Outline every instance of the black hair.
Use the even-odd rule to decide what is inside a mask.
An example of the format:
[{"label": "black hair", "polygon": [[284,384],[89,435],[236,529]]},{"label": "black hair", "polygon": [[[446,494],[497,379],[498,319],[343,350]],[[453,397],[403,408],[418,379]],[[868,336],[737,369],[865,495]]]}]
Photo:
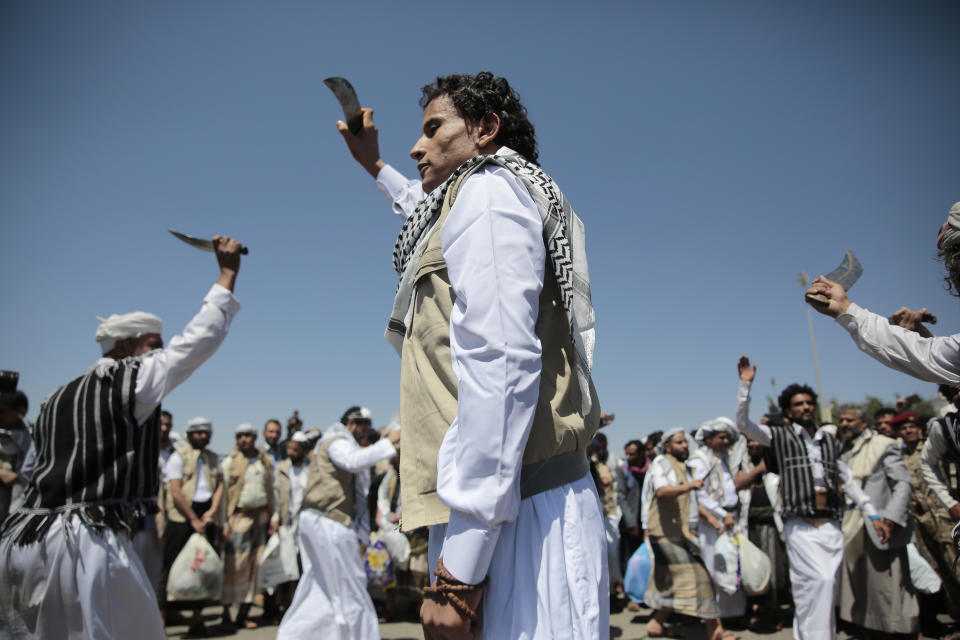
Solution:
[{"label": "black hair", "polygon": [[960,244],[959,244],[946,249],[942,248],[938,249],[938,258],[944,265],[947,272],[944,277],[945,289],[953,296],[960,297]]},{"label": "black hair", "polygon": [[358,405],[355,405],[348,408],[341,417],[340,420],[341,424],[346,425],[348,421],[348,416],[353,413],[360,411],[362,407]]},{"label": "black hair", "polygon": [[816,393],[807,385],[795,383],[786,387],[781,393],[778,399],[778,405],[785,414],[790,408],[790,404],[793,397],[799,394],[806,394],[811,397],[814,405],[816,405],[818,397]]},{"label": "black hair", "polygon": [[643,443],[639,440],[634,439],[629,441],[624,445],[624,449],[631,446],[635,446],[641,451],[643,451],[644,447]]},{"label": "black hair", "polygon": [[873,419],[876,420],[880,417],[884,415],[890,415],[897,416],[897,411],[891,408],[887,407],[881,407],[875,411],[873,415]]},{"label": "black hair", "polygon": [[528,118],[526,109],[521,103],[518,95],[505,78],[497,77],[486,70],[475,75],[459,74],[437,77],[436,81],[423,87],[419,103],[423,109],[434,99],[443,95],[448,96],[460,115],[468,122],[479,123],[489,114],[496,114],[500,120],[499,132],[494,140],[497,144],[507,146],[521,155],[531,163],[538,164],[538,151],[534,127]]},{"label": "black hair", "polygon": [[171,422],[173,417],[172,415],[169,411],[165,410],[162,410],[161,412],[161,416],[165,416],[171,419]]},{"label": "black hair", "polygon": [[17,410],[21,410],[25,413],[29,410],[29,403],[27,395],[21,390],[17,390],[14,394],[10,408]]},{"label": "black hair", "polygon": [[282,428],[282,424],[278,419],[272,418],[265,421],[264,426],[265,428],[267,424],[271,423],[275,423]]},{"label": "black hair", "polygon": [[653,432],[649,434],[646,440],[646,445],[655,446],[659,444],[661,440],[663,435],[663,431],[658,430]]},{"label": "black hair", "polygon": [[607,440],[606,436],[602,433],[598,432],[595,436],[596,440],[600,442],[603,446],[607,447]]}]

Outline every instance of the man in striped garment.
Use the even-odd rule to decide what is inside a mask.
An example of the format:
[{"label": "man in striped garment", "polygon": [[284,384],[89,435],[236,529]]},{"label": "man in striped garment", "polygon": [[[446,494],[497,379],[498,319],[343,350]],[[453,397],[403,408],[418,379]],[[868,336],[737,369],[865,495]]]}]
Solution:
[{"label": "man in striped garment", "polygon": [[736,426],[750,439],[770,448],[766,455],[767,468],[781,477],[780,487],[786,543],[795,608],[793,633],[796,640],[832,640],[836,638],[835,595],[844,548],[844,540],[840,522],[845,508],[844,493],[869,521],[881,543],[887,543],[892,533],[889,523],[882,520],[871,502],[840,455],[840,444],[826,431],[817,429],[814,418],[817,396],[809,386],[794,384],[784,389],[779,398],[779,405],[788,423],[782,426],[758,425],[749,420],[750,389],[757,370],[745,355],[738,362],[740,384],[736,412]]},{"label": "man in striped garment", "polygon": [[25,493],[24,504],[0,523],[0,637],[105,640],[128,638],[159,640],[165,638],[153,588],[130,540],[131,522],[157,512],[160,402],[218,349],[240,305],[232,294],[240,264],[240,243],[222,235],[212,239],[221,275],[204,299],[202,309],[164,349],[159,318],[141,311],[103,319],[95,335],[104,356],[93,366],[49,396],[41,408],[33,434],[36,450],[35,469]]}]

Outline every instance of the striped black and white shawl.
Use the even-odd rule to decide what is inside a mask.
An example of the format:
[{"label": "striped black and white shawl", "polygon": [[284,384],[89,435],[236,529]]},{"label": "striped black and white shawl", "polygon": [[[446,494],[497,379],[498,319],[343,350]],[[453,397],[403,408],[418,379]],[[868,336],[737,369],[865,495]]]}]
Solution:
[{"label": "striped black and white shawl", "polygon": [[128,532],[133,520],[157,512],[159,435],[159,406],[143,425],[138,425],[134,415],[136,378],[141,362],[137,357],[97,365],[55,391],[43,403],[33,434],[37,457],[35,471],[26,490],[22,507],[10,514],[0,527],[0,535],[14,535],[16,544],[25,545],[42,539],[57,517],[76,515],[85,523],[98,531],[104,528]]},{"label": "striped black and white shawl", "polygon": [[458,167],[444,183],[432,191],[406,220],[397,239],[393,254],[393,265],[400,279],[385,337],[401,355],[403,339],[411,316],[415,272],[432,230],[437,223],[448,189],[458,178],[471,175],[488,164],[501,166],[515,174],[524,184],[536,204],[542,220],[544,241],[569,324],[576,355],[576,365],[585,415],[589,410],[592,402],[589,384],[592,369],[595,338],[595,314],[591,297],[588,264],[586,259],[584,226],[555,182],[539,167],[507,147],[502,147],[496,154],[476,156]]}]

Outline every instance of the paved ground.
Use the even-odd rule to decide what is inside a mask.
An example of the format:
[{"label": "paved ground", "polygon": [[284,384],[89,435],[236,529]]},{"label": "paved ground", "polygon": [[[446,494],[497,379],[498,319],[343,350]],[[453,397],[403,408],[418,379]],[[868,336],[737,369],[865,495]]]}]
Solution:
[{"label": "paved ground", "polygon": [[[636,640],[646,638],[645,625],[651,613],[649,609],[644,608],[639,612],[632,612],[625,610],[611,616],[611,640]],[[423,640],[423,635],[419,625],[413,622],[381,624],[380,629],[382,638],[392,640]],[[248,640],[266,640],[275,638],[277,626],[268,626],[252,630],[245,630],[229,633],[214,630],[214,637]],[[792,632],[788,628],[777,632],[765,633],[757,633],[746,630],[736,630],[743,640],[788,640],[792,638]],[[706,635],[703,625],[692,622],[680,624],[674,627],[685,640],[706,640]],[[174,626],[167,629],[169,637],[177,639],[184,637],[186,627]],[[219,620],[219,609],[205,609],[205,616],[210,626]],[[856,637],[840,632],[839,639],[852,639]],[[317,640],[322,640],[326,637],[319,629],[316,635]],[[255,607],[252,612],[255,617],[260,614],[259,610]],[[870,640],[869,636],[863,636],[857,640]]]}]

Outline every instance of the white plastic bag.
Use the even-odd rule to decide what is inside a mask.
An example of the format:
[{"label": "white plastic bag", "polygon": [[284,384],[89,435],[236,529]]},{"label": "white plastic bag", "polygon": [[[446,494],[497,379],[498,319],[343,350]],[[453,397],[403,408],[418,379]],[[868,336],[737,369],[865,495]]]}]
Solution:
[{"label": "white plastic bag", "polygon": [[170,569],[167,581],[167,601],[220,600],[223,577],[223,564],[215,550],[203,535],[195,532],[177,556]]},{"label": "white plastic bag", "polygon": [[711,576],[718,587],[728,594],[735,594],[740,588],[740,562],[738,546],[734,534],[726,530],[718,536],[714,545],[714,556],[712,560],[712,567]]},{"label": "white plastic bag", "polygon": [[769,557],[765,554],[744,535],[739,535],[740,546],[741,584],[746,596],[756,596],[764,594],[770,589],[772,569]]},{"label": "white plastic bag", "polygon": [[297,547],[291,526],[284,525],[279,527],[277,532],[268,540],[262,552],[261,561],[257,576],[257,589],[262,590],[280,584],[298,580],[300,575],[297,559]]},{"label": "white plastic bag", "polygon": [[938,575],[928,562],[923,557],[912,541],[907,546],[908,563],[910,571],[910,576],[912,584],[920,593],[931,594],[938,592],[941,588],[942,582]]}]

